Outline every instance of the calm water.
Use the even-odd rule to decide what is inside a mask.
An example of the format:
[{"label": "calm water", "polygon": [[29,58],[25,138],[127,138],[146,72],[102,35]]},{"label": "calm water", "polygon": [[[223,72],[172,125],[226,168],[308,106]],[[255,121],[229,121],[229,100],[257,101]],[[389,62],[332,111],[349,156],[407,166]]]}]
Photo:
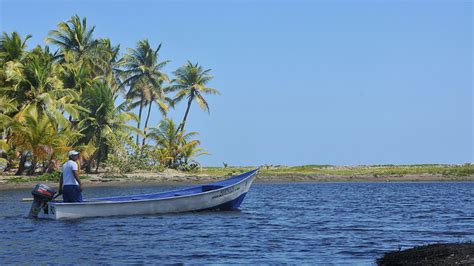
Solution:
[{"label": "calm water", "polygon": [[[24,218],[31,204],[18,201],[30,195],[28,190],[0,191],[0,263],[22,264],[27,263],[110,263],[114,264],[133,263],[272,263],[279,262],[298,263],[371,264],[386,251],[437,242],[474,241],[474,183],[344,183],[254,184],[244,202],[240,211],[191,213],[135,217],[93,218],[67,221],[32,220]],[[135,193],[148,193],[173,187],[129,187],[125,188],[90,188],[85,191],[85,197],[94,197]]]}]

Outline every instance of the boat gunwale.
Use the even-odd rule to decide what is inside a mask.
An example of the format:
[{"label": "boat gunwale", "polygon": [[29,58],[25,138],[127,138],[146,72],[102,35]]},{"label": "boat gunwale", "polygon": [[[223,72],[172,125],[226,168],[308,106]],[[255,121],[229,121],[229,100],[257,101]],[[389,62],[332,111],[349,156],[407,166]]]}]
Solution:
[{"label": "boat gunwale", "polygon": [[[149,199],[144,199],[121,201],[111,201],[113,200],[95,201],[71,202],[70,203],[60,202],[51,202],[48,204],[55,206],[79,206],[92,205],[122,203],[132,203],[141,202],[154,201],[174,199],[190,197],[199,195],[203,195],[223,190],[228,188],[239,184],[254,176],[258,173],[259,168],[253,170],[245,173],[254,172],[238,182],[216,189],[203,192],[199,192],[194,194],[182,195],[161,198]],[[235,177],[235,176],[216,182],[193,187],[189,187],[184,189],[178,190],[165,191],[161,193],[177,192],[182,191],[188,189],[200,187],[207,185],[213,185],[213,184],[228,180]],[[158,193],[153,193],[149,194],[145,194],[133,195],[131,196],[153,195]],[[116,198],[122,197],[121,195]]]}]

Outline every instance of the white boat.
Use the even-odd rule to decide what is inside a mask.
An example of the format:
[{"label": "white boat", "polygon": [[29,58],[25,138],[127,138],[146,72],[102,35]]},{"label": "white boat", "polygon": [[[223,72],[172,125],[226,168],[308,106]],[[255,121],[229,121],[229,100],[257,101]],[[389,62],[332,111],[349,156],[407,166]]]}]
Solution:
[{"label": "white boat", "polygon": [[89,217],[139,215],[159,214],[208,210],[229,210],[238,209],[256,176],[258,169],[257,169],[211,184],[195,186],[178,190],[149,194],[91,199],[75,203],[67,203],[51,201],[39,213],[38,218],[61,219],[71,219]]}]

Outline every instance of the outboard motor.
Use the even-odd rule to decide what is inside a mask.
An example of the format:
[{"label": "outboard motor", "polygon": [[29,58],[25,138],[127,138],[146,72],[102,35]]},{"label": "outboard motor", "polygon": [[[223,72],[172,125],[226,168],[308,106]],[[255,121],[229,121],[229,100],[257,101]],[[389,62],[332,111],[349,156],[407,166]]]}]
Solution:
[{"label": "outboard motor", "polygon": [[33,190],[32,193],[34,199],[28,217],[33,218],[37,218],[39,213],[43,208],[45,209],[45,213],[47,213],[47,203],[55,198],[54,196],[56,192],[55,190],[43,184],[37,184]]}]

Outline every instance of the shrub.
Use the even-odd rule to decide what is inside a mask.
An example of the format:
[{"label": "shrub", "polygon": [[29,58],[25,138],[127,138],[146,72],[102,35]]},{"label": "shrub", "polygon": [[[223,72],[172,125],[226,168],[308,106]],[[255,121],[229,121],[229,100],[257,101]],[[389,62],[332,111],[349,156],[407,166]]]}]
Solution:
[{"label": "shrub", "polygon": [[46,181],[59,182],[60,177],[61,173],[62,172],[56,171],[55,171],[51,173],[46,173],[42,175],[35,178],[35,181]]}]

